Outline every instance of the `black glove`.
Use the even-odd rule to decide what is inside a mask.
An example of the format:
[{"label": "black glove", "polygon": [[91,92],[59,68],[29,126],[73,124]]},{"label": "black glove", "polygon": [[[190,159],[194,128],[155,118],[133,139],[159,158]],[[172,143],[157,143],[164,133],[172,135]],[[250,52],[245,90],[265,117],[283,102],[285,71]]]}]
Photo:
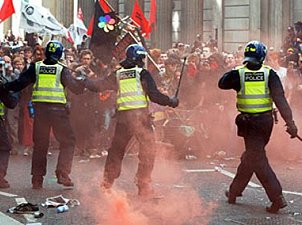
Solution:
[{"label": "black glove", "polygon": [[170,99],[169,106],[175,108],[179,105],[179,101],[177,97],[175,96],[171,98]]},{"label": "black glove", "polygon": [[297,137],[298,130],[294,122],[295,121],[291,121],[287,123],[286,124],[287,127],[286,132],[290,134],[290,138],[294,138]]},{"label": "black glove", "polygon": [[3,95],[8,93],[8,91],[5,87],[5,84],[0,81],[0,95]]},{"label": "black glove", "polygon": [[87,75],[84,71],[80,70],[78,72],[77,70],[76,76],[76,80],[81,81],[85,81],[87,79]]},{"label": "black glove", "polygon": [[5,77],[0,76],[0,86],[3,87],[6,82],[4,78]]}]

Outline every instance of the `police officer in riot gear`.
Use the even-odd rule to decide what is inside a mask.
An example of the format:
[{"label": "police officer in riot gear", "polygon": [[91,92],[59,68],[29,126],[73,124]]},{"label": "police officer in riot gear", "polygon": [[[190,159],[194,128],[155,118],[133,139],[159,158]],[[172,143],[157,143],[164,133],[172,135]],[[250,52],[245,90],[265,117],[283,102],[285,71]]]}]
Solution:
[{"label": "police officer in riot gear", "polygon": [[222,89],[234,89],[237,93],[237,109],[240,113],[236,118],[236,123],[238,130],[238,136],[244,137],[245,147],[245,151],[242,155],[240,164],[238,167],[236,175],[231,184],[228,191],[225,193],[228,198],[228,202],[232,204],[236,203],[236,197],[241,196],[254,172],[265,190],[272,204],[271,206],[266,208],[269,213],[276,213],[282,208],[286,207],[287,204],[282,194],[282,188],[279,181],[276,176],[269,163],[266,154],[265,147],[269,141],[273,126],[273,118],[272,111],[274,102],[280,112],[282,117],[286,123],[287,129],[286,131],[290,134],[291,138],[297,137],[298,131],[293,119],[292,112],[284,95],[284,91],[279,77],[273,69],[263,64],[267,51],[266,45],[258,41],[251,41],[246,45],[244,55],[244,65],[238,67],[224,74],[219,81],[218,86]]},{"label": "police officer in riot gear", "polygon": [[69,120],[68,112],[66,108],[66,99],[65,88],[69,89],[76,94],[83,93],[84,84],[80,81],[75,80],[72,76],[69,70],[60,64],[58,62],[62,55],[63,51],[63,45],[58,41],[52,40],[46,45],[45,52],[46,59],[43,61],[39,61],[31,64],[28,69],[20,74],[20,78],[10,83],[5,84],[6,89],[14,91],[18,91],[33,83],[32,101],[34,105],[35,115],[34,114],[33,137],[34,145],[32,159],[32,189],[39,189],[43,187],[43,179],[46,174],[47,158],[47,153],[49,145],[49,139],[51,128],[60,146],[60,150],[56,169],[57,183],[69,187],[75,186],[69,176],[71,172],[73,156],[74,154],[75,138]]},{"label": "police officer in riot gear", "polygon": [[3,88],[3,83],[6,81],[0,77],[0,188],[9,188],[10,186],[8,182],[4,177],[6,176],[8,166],[11,147],[11,146],[8,139],[8,135],[5,127],[4,120],[4,115],[5,107],[13,109],[17,104],[18,100],[17,96],[10,93],[8,91]]},{"label": "police officer in riot gear", "polygon": [[175,97],[171,98],[159,92],[151,75],[147,70],[143,68],[144,64],[144,60],[147,54],[146,50],[141,46],[137,44],[132,44],[126,48],[126,59],[120,63],[121,67],[116,73],[106,80],[95,82],[91,80],[86,81],[86,87],[91,90],[96,91],[102,91],[101,88],[106,89],[112,89],[117,91],[117,98],[116,103],[117,111],[116,113],[117,123],[111,147],[109,150],[105,165],[103,181],[101,187],[105,190],[109,190],[112,186],[115,179],[119,177],[121,170],[122,160],[124,156],[126,147],[132,136],[136,137],[140,145],[139,155],[138,153],[139,163],[135,179],[136,184],[138,188],[138,194],[144,196],[154,193],[151,184],[151,175],[153,168],[156,154],[154,146],[155,142],[151,124],[151,120],[148,109],[149,100],[164,106],[178,107],[178,99]]}]

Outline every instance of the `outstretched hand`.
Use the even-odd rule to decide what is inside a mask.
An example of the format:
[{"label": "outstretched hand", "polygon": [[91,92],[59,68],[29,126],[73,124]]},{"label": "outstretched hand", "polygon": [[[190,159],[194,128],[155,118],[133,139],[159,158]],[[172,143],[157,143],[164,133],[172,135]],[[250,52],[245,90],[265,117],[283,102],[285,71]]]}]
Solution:
[{"label": "outstretched hand", "polygon": [[84,71],[80,70],[78,72],[77,70],[76,76],[76,80],[83,81],[87,79],[87,75]]},{"label": "outstretched hand", "polygon": [[286,132],[290,134],[290,138],[294,138],[298,136],[298,130],[294,122],[295,121],[290,121],[292,122],[288,122],[286,125],[287,127]]},{"label": "outstretched hand", "polygon": [[170,102],[169,106],[173,108],[175,108],[179,105],[179,101],[177,97],[176,96],[172,96],[174,97],[170,98]]}]

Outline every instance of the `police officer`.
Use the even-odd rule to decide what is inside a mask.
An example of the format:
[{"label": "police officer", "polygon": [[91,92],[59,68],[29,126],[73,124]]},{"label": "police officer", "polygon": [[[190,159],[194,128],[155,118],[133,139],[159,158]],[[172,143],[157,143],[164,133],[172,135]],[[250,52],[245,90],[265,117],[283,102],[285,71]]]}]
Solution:
[{"label": "police officer", "polygon": [[117,90],[117,98],[116,103],[117,111],[116,113],[117,123],[111,147],[109,150],[105,165],[103,181],[101,187],[105,190],[109,190],[112,186],[115,179],[119,177],[121,170],[122,161],[125,153],[126,146],[133,135],[137,138],[140,146],[138,155],[139,161],[138,169],[136,175],[135,181],[138,188],[138,194],[144,196],[152,194],[153,190],[151,186],[151,174],[153,169],[155,158],[155,150],[154,146],[155,142],[148,109],[149,100],[163,106],[178,107],[178,100],[176,97],[170,98],[158,91],[157,87],[150,73],[145,69],[143,69],[144,64],[144,60],[147,54],[145,48],[137,44],[132,44],[126,48],[126,59],[120,63],[121,68],[116,71],[115,75],[111,76],[106,80],[95,82],[88,80],[85,85],[91,90],[100,91],[101,87],[105,89]]},{"label": "police officer", "polygon": [[45,60],[32,63],[26,71],[20,74],[20,78],[13,82],[4,84],[6,89],[15,91],[19,91],[32,83],[33,85],[32,101],[34,105],[34,110],[33,139],[34,143],[32,159],[32,189],[39,189],[43,187],[43,178],[46,174],[47,158],[47,153],[49,145],[49,139],[51,128],[60,145],[60,150],[56,170],[57,183],[69,187],[75,186],[69,176],[71,172],[73,156],[74,154],[75,138],[69,120],[68,112],[66,109],[66,99],[65,88],[68,88],[76,94],[82,93],[84,87],[83,83],[78,81],[73,78],[69,70],[58,62],[62,55],[63,51],[63,45],[58,41],[52,40],[47,45],[45,49]]},{"label": "police officer", "polygon": [[236,124],[238,128],[238,136],[244,137],[245,147],[245,151],[242,155],[240,164],[238,167],[236,175],[231,184],[229,190],[225,193],[228,198],[228,202],[233,205],[236,201],[236,197],[241,196],[254,172],[265,190],[272,204],[271,206],[266,208],[269,213],[276,213],[282,208],[286,207],[287,204],[282,194],[282,188],[279,181],[276,176],[269,163],[266,155],[265,148],[270,138],[273,126],[273,102],[275,103],[280,112],[282,117],[286,123],[287,131],[293,138],[297,137],[297,129],[293,119],[292,112],[284,95],[284,91],[279,77],[273,69],[263,64],[267,51],[266,45],[258,41],[250,41],[245,48],[243,66],[240,66],[224,74],[218,84],[219,88],[224,89],[234,89],[237,93],[237,109],[240,113],[236,118]]},{"label": "police officer", "polygon": [[18,99],[16,95],[11,94],[3,88],[3,84],[1,80],[0,81],[0,188],[9,188],[10,186],[8,182],[4,177],[6,176],[11,148],[11,146],[8,139],[8,135],[6,129],[5,130],[4,117],[4,107],[11,108],[11,109],[15,107],[17,105]]}]

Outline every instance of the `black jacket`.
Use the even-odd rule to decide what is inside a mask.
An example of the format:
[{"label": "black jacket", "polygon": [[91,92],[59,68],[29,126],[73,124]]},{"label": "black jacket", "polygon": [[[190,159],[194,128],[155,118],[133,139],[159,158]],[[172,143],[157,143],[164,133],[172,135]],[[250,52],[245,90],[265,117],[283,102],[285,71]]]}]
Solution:
[{"label": "black jacket", "polygon": [[[21,73],[18,79],[12,82],[7,83],[6,82],[5,87],[7,90],[11,90],[16,92],[21,90],[28,86],[29,85],[36,82],[36,78],[35,63],[30,64],[30,65],[28,69]],[[68,68],[64,67],[62,71],[61,77],[61,81],[62,85],[70,90],[75,94],[79,94],[83,93],[83,84],[79,81],[75,80],[72,76]],[[42,62],[48,65],[52,65],[56,64],[56,63],[46,59]]]},{"label": "black jacket", "polygon": [[10,93],[6,90],[2,87],[4,86],[0,86],[0,102],[2,102],[5,106],[6,107],[11,109],[15,108],[18,102],[18,96],[15,94]]},{"label": "black jacket", "polygon": [[[163,94],[158,90],[155,82],[148,70],[143,69],[140,74],[142,76],[140,77],[142,86],[146,94],[152,102],[165,106],[171,104],[171,101],[169,97]],[[118,88],[115,74],[111,74],[110,76],[105,78],[106,79],[92,80],[87,80],[85,85],[89,90],[97,92],[107,90],[118,90]],[[133,62],[131,62],[126,60],[122,62],[121,61],[121,66],[126,69],[134,68],[137,65]]]},{"label": "black jacket", "polygon": [[[272,69],[271,68],[269,75],[269,82],[268,84],[270,91],[271,96],[285,122],[288,123],[292,121],[293,120],[292,113],[292,112],[286,99],[284,95],[284,90],[281,82],[279,77],[276,72]],[[220,79],[218,83],[219,88],[224,89],[233,89],[237,92],[239,92],[241,88],[240,79],[238,70],[231,70],[223,75]],[[251,70],[256,70],[260,69],[261,65],[259,66],[248,65],[246,66]]]}]

